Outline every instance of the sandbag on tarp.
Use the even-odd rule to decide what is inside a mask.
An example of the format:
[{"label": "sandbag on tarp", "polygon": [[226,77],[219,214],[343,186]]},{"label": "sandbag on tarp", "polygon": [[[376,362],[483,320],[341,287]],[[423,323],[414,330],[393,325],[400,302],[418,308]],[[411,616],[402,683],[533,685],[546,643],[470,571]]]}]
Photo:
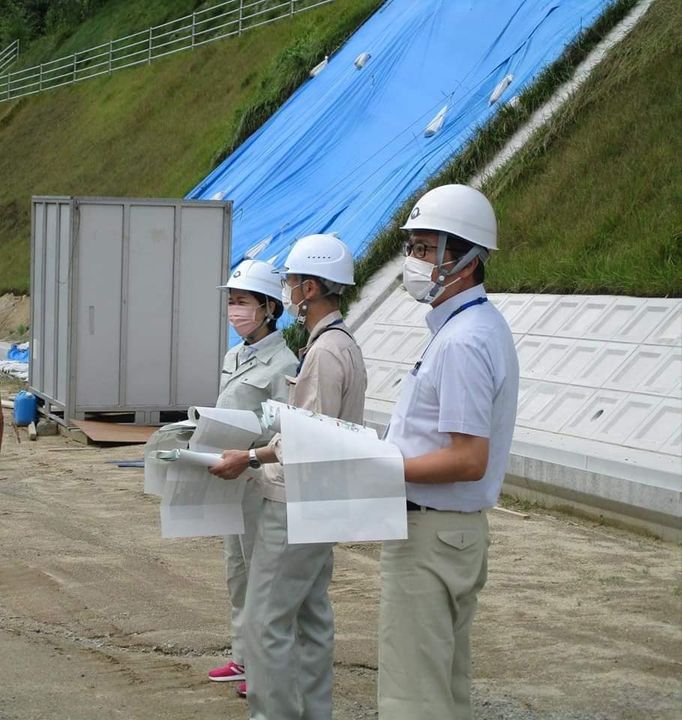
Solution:
[{"label": "sandbag on tarp", "polygon": [[[438,171],[482,123],[537,76],[583,28],[589,27],[608,4],[606,0],[394,0],[384,4],[323,67],[317,76],[308,80],[260,130],[255,133],[187,196],[234,200],[232,265],[239,262],[249,247],[269,237],[271,243],[259,256],[281,264],[292,241],[306,234],[336,230],[357,257],[405,199]],[[358,69],[356,61],[364,53],[369,55]]]}]

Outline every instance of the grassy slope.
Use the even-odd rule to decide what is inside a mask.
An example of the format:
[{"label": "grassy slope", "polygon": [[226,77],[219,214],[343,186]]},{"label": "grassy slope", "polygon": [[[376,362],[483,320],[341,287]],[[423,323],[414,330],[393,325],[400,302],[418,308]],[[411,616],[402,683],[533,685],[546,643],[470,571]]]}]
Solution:
[{"label": "grassy slope", "polygon": [[379,0],[340,0],[336,2],[218,43],[139,67],[11,103],[0,104],[0,236],[0,291],[26,292],[28,288],[30,213],[30,197],[34,194],[61,194],[181,197],[209,172],[215,152],[231,140],[238,126],[242,108],[255,102],[280,72],[275,59],[286,48],[309,42],[310,37],[329,37],[354,29],[379,4]]},{"label": "grassy slope", "polygon": [[487,186],[499,214],[502,248],[490,268],[490,287],[497,290],[629,294],[649,296],[682,295],[682,104],[682,54],[679,39],[682,35],[682,5],[676,0],[657,0],[632,34],[609,55],[567,110],[540,134],[533,146]]},{"label": "grassy slope", "polygon": [[[488,187],[501,218],[501,250],[490,267],[488,286],[499,291],[604,292],[658,295],[682,295],[682,229],[680,219],[682,174],[679,120],[682,103],[680,38],[682,30],[682,7],[674,0],[657,0],[642,23],[608,58],[566,113]],[[215,153],[229,143],[240,122],[238,109],[263,97],[265,80],[282,74],[281,64],[274,73],[269,58],[285,44],[299,49],[313,31],[349,23],[378,4],[378,0],[339,0],[334,5],[297,18],[293,27],[286,22],[186,55],[9,106],[0,104],[0,176],[12,180],[0,186],[0,289],[27,289],[28,200],[31,193],[61,193],[181,196],[205,174]],[[460,169],[442,173],[441,181],[461,181]],[[104,25],[80,30],[96,42]],[[112,0],[111,13],[126,0]],[[180,13],[182,0],[173,0]]]},{"label": "grassy slope", "polygon": [[94,15],[83,22],[76,28],[69,31],[55,32],[37,39],[22,49],[16,64],[12,67],[13,71],[51,60],[93,47],[110,40],[125,36],[191,13],[202,4],[199,0],[146,0],[142,2],[131,2],[131,0],[108,0]]}]

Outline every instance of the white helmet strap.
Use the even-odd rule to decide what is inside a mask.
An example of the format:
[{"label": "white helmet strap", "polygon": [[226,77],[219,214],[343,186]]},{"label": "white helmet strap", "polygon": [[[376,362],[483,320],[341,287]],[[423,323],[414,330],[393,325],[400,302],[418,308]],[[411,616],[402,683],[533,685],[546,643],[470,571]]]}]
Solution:
[{"label": "white helmet strap", "polygon": [[436,261],[436,265],[439,269],[439,275],[442,274],[442,270],[445,252],[447,244],[448,234],[444,232],[440,231],[438,234],[438,239]]},{"label": "white helmet strap", "polygon": [[432,302],[440,293],[441,288],[444,286],[447,278],[458,273],[469,264],[478,256],[481,262],[485,262],[489,254],[484,247],[474,245],[469,251],[459,259],[451,270],[447,271],[444,268],[447,263],[443,263],[447,234],[440,231],[439,236],[437,254],[438,264],[436,265],[438,272],[438,276],[429,294],[429,300],[426,302]]},{"label": "white helmet strap", "polygon": [[447,233],[440,231],[438,234],[437,257],[436,267],[439,269],[439,275],[449,276],[458,272],[472,262],[474,258],[479,257],[481,262],[485,262],[488,258],[489,254],[487,250],[481,246],[473,244],[472,248],[460,258],[452,269],[448,271],[444,271],[444,266],[451,263],[444,263],[444,258],[448,237]]}]

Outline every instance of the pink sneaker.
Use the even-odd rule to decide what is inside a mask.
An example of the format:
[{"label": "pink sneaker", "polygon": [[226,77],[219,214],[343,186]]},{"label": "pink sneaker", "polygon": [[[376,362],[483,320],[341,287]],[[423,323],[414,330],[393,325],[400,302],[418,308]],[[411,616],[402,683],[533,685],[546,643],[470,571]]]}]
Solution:
[{"label": "pink sneaker", "polygon": [[243,681],[245,680],[245,671],[244,666],[238,664],[232,661],[231,661],[224,666],[213,669],[209,671],[208,676],[210,680],[218,682]]},{"label": "pink sneaker", "polygon": [[236,689],[236,692],[238,696],[242,698],[246,698],[247,696],[247,685],[246,681],[241,681],[238,685]]}]

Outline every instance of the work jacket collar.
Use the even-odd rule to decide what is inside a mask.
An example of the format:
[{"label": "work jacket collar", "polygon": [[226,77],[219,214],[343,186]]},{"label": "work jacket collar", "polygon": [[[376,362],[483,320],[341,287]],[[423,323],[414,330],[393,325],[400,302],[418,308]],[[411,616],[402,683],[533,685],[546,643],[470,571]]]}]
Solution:
[{"label": "work jacket collar", "polygon": [[258,361],[265,364],[269,363],[272,358],[278,351],[281,347],[283,340],[281,331],[276,330],[254,344],[248,345],[242,344],[239,348],[239,353],[243,361],[250,360],[253,356]]}]

